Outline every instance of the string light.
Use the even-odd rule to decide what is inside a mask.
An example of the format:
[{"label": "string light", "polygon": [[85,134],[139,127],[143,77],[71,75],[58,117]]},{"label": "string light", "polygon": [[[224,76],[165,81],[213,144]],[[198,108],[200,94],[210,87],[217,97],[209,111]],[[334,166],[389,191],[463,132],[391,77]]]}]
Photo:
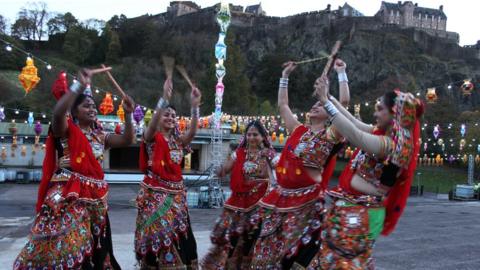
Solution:
[{"label": "string light", "polygon": [[113,100],[116,101],[117,101],[117,96],[114,96]]},{"label": "string light", "polygon": [[19,114],[19,110],[15,110],[15,114],[19,115],[17,114]]},{"label": "string light", "polygon": [[12,49],[11,45],[7,43],[7,45],[5,47],[6,51],[11,52],[12,50]]},{"label": "string light", "polygon": [[452,85],[449,84],[448,87],[449,90],[452,89]]},{"label": "string light", "polygon": [[51,70],[52,68],[53,67],[49,64],[46,65],[47,70]]},{"label": "string light", "polygon": [[99,89],[96,89],[95,92],[96,93],[98,94],[100,92]]},{"label": "string light", "polygon": [[46,119],[44,118],[46,118],[46,114],[42,114],[42,118]]}]

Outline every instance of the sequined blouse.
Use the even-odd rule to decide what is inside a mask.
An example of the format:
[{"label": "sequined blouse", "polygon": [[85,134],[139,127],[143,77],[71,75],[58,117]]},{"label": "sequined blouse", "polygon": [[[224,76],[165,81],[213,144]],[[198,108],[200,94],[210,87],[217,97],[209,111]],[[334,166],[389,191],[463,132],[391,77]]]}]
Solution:
[{"label": "sequined blouse", "polygon": [[[175,140],[173,136],[168,137],[168,144],[170,151],[170,157],[171,161],[179,165],[181,165],[182,162],[184,157],[184,150],[182,146]],[[152,162],[153,153],[155,142],[147,142],[146,144],[147,148],[147,152],[149,157],[148,165],[151,166],[153,161]]]},{"label": "sequined blouse", "polygon": [[[254,155],[249,156],[248,151],[247,152],[246,159],[244,163],[243,162],[242,170],[247,181],[248,180],[263,179],[267,178],[266,172],[265,168],[268,168],[268,162],[265,158],[260,156],[260,153],[257,153]],[[236,158],[236,153],[233,151],[231,157],[235,162]]]},{"label": "sequined blouse", "polygon": [[336,138],[333,128],[329,127],[320,131],[316,133],[309,128],[301,137],[299,142],[293,151],[296,156],[301,159],[304,166],[317,169],[322,169],[331,153],[335,145],[342,141],[342,139]]},{"label": "sequined blouse", "polygon": [[[105,145],[106,140],[109,134],[105,132],[100,129],[92,129],[90,128],[87,130],[82,129],[82,132],[86,137],[89,142],[92,149],[93,154],[98,161],[102,162],[104,157]],[[70,155],[68,143],[68,138],[66,137],[64,138],[60,138],[57,142],[58,164],[58,168],[70,168]]]}]

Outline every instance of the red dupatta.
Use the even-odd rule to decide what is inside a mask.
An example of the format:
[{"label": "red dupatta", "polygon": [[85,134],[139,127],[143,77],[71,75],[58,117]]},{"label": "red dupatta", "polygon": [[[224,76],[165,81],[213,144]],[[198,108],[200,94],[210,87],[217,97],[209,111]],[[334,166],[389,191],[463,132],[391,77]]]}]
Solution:
[{"label": "red dupatta", "polygon": [[[183,179],[182,175],[182,171],[181,164],[178,164],[172,161],[170,155],[170,149],[167,141],[163,135],[159,132],[156,132],[154,138],[154,143],[152,156],[150,159],[146,148],[147,146],[145,142],[141,141],[140,152],[140,157],[139,162],[140,170],[146,174],[149,169],[163,180],[175,182],[179,182]],[[148,163],[149,159],[152,161],[149,167]]]},{"label": "red dupatta", "polygon": [[[90,143],[79,127],[70,119],[68,119],[67,130],[68,145],[70,154],[70,166],[73,172],[80,174],[84,176],[100,180],[104,179],[104,173],[100,164],[96,159],[91,148]],[[40,211],[42,205],[48,190],[50,181],[54,173],[57,169],[57,158],[55,144],[55,139],[50,128],[46,144],[46,149],[42,172],[42,177],[39,188],[36,208],[36,212]],[[96,190],[92,187],[85,187],[77,177],[71,177],[67,183],[63,188],[63,193],[64,197],[84,197],[90,199],[97,199],[105,196],[108,190],[107,188]]]}]

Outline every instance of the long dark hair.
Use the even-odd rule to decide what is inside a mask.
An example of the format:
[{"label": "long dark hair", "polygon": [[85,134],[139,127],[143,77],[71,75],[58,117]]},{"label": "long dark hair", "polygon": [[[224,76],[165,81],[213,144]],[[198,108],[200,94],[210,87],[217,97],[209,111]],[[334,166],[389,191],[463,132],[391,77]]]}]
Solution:
[{"label": "long dark hair", "polygon": [[269,135],[262,123],[258,120],[254,120],[254,121],[249,122],[247,126],[246,125],[245,133],[243,137],[239,146],[240,147],[246,147],[247,143],[247,135],[248,131],[251,127],[255,127],[259,132],[263,139],[263,143],[266,148],[271,148],[272,146],[269,140]]}]

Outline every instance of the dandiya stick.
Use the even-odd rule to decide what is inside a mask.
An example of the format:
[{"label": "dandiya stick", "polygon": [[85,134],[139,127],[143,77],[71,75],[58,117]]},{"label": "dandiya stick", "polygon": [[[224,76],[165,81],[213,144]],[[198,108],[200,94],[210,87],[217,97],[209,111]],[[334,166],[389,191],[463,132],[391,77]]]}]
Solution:
[{"label": "dandiya stick", "polygon": [[103,66],[102,68],[96,69],[90,69],[89,71],[91,75],[108,71],[112,69],[111,67],[107,67]]},{"label": "dandiya stick", "polygon": [[184,67],[179,65],[177,65],[176,68],[183,77],[187,82],[190,86],[192,88],[196,87],[195,86],[190,79]]},{"label": "dandiya stick", "polygon": [[319,53],[324,56],[315,58],[309,59],[307,59],[295,62],[297,65],[300,64],[310,63],[313,62],[320,61],[329,57],[329,55],[322,51],[322,52]]},{"label": "dandiya stick", "polygon": [[[107,75],[114,85],[117,90],[119,91],[122,96],[122,98],[126,97],[126,94],[120,86],[116,81],[112,75],[109,71],[106,71]],[[106,65],[102,64],[102,68],[105,68],[105,66]]]},{"label": "dandiya stick", "polygon": [[174,58],[166,56],[162,56],[163,64],[164,64],[165,72],[167,78],[172,78],[174,66],[175,61]]},{"label": "dandiya stick", "polygon": [[[329,73],[333,65],[333,64],[337,57],[337,55],[342,43],[341,41],[336,41],[328,58],[328,60],[325,66],[321,76],[328,76]],[[313,94],[313,96],[317,96],[316,90]]]}]

